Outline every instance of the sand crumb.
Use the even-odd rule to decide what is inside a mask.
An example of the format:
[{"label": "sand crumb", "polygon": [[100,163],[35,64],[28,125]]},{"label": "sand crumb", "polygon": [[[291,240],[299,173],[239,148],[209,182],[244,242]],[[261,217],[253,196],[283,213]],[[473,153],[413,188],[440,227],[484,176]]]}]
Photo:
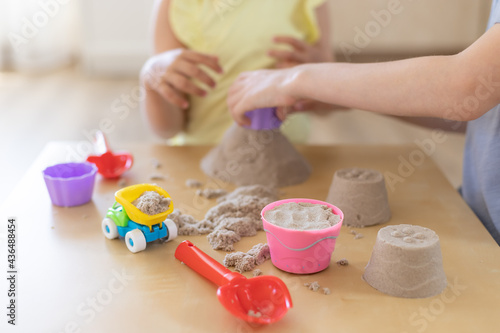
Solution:
[{"label": "sand crumb", "polygon": [[239,252],[230,253],[226,255],[223,262],[224,266],[229,267],[235,267],[235,270],[241,273],[253,270],[256,266],[260,265],[270,258],[270,254],[268,245],[264,243],[259,243],[246,253],[238,251]]},{"label": "sand crumb", "polygon": [[248,312],[248,316],[254,317],[256,318],[260,318],[262,316],[261,312],[258,311],[254,312],[253,310],[249,310]]},{"label": "sand crumb", "polygon": [[124,178],[120,178],[120,179],[117,184],[120,187],[125,187],[127,184],[127,180]]},{"label": "sand crumb", "polygon": [[201,181],[200,181],[196,179],[187,179],[185,183],[186,186],[190,188],[198,188],[204,185],[203,184]]},{"label": "sand crumb", "polygon": [[320,290],[321,288],[321,292],[326,295],[332,294],[329,288],[325,287],[321,287],[319,283],[316,281],[313,282],[308,283],[304,283],[304,286],[308,288],[310,290],[314,292],[316,292]]},{"label": "sand crumb", "polygon": [[252,271],[254,278],[255,276],[259,276],[263,275],[263,273],[260,269],[254,269],[253,272]]},{"label": "sand crumb", "polygon": [[158,193],[154,191],[145,191],[134,201],[131,203],[135,206],[142,212],[148,215],[155,215],[167,211],[171,203],[171,199],[164,197]]},{"label": "sand crumb", "polygon": [[206,189],[202,190],[200,189],[195,193],[199,196],[204,197],[208,199],[213,199],[218,198],[227,194],[228,193],[226,190],[222,189]]},{"label": "sand crumb", "polygon": [[342,259],[341,259],[336,262],[338,264],[336,265],[343,266],[348,266],[349,264],[348,260],[344,258]]},{"label": "sand crumb", "polygon": [[266,211],[265,216],[266,220],[270,223],[287,229],[306,230],[314,230],[328,228],[340,222],[340,216],[333,213],[331,208],[325,205],[302,202],[289,202],[277,206],[270,210]]},{"label": "sand crumb", "polygon": [[365,236],[361,233],[358,233],[358,232],[352,229],[351,228],[350,233],[354,235],[354,239],[357,239],[355,240],[363,238]]},{"label": "sand crumb", "polygon": [[152,158],[151,161],[152,167],[155,169],[159,169],[161,166],[161,164],[158,159],[154,158]]},{"label": "sand crumb", "polygon": [[165,180],[166,178],[167,177],[162,174],[156,173],[154,173],[149,176],[150,181],[151,180]]},{"label": "sand crumb", "polygon": [[311,283],[304,283],[304,287],[305,286],[310,290],[316,292],[321,288],[319,287],[321,287],[317,281],[315,281]]}]

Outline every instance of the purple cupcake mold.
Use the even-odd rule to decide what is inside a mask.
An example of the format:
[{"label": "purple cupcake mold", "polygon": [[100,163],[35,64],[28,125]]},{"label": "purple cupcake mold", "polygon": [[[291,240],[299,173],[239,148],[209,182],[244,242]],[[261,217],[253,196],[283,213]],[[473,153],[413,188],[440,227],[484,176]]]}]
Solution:
[{"label": "purple cupcake mold", "polygon": [[263,108],[247,112],[245,115],[251,120],[251,125],[245,127],[254,130],[270,130],[278,128],[281,126],[282,122],[276,115],[276,108]]},{"label": "purple cupcake mold", "polygon": [[54,205],[66,207],[76,206],[84,204],[90,201],[92,196],[97,168],[94,164],[86,162],[81,163],[69,163],[57,164],[46,168],[43,172],[44,179],[52,202]]}]

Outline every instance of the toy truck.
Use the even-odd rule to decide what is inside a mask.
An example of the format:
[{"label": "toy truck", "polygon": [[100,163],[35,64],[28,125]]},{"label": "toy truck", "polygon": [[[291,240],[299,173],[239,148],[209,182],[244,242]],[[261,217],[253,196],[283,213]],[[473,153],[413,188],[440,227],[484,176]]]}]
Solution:
[{"label": "toy truck", "polygon": [[171,200],[167,211],[154,215],[148,215],[142,212],[131,203],[146,191],[154,191],[166,198],[170,198],[170,195],[160,187],[152,184],[138,184],[121,189],[115,193],[115,203],[108,210],[106,216],[102,222],[102,230],[105,236],[109,239],[115,239],[119,237],[125,238],[126,245],[131,252],[136,253],[142,251],[146,248],[147,243],[160,239],[165,241],[169,241],[177,237],[177,228],[175,223],[166,217],[173,211],[173,203]]}]

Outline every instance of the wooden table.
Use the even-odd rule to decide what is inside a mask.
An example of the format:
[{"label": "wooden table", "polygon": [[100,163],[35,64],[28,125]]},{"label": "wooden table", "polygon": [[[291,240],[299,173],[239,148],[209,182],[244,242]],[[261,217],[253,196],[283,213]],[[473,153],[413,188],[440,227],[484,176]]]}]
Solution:
[{"label": "wooden table", "polygon": [[[233,317],[218,303],[215,286],[175,259],[173,254],[178,243],[187,238],[221,263],[226,253],[211,249],[205,236],[187,237],[181,236],[168,244],[151,243],[143,253],[130,253],[122,240],[108,240],[102,234],[100,225],[108,207],[114,202],[114,193],[119,187],[116,181],[103,180],[98,176],[92,202],[79,207],[62,208],[51,205],[41,174],[45,166],[65,161],[74,144],[58,142],[47,145],[25,177],[1,208],[2,227],[1,268],[6,272],[6,217],[15,216],[18,222],[18,265],[17,332],[328,332],[492,332],[498,330],[500,302],[500,249],[458,194],[449,184],[430,158],[416,152],[416,146],[367,146],[303,147],[298,148],[314,166],[313,176],[303,184],[284,189],[283,197],[304,197],[325,200],[334,171],[346,167],[368,167],[403,177],[388,194],[394,218],[388,224],[415,224],[431,228],[440,236],[445,271],[450,285],[440,296],[424,299],[406,299],[387,296],[372,288],[361,279],[380,226],[358,229],[365,238],[355,239],[349,228],[343,227],[329,268],[319,274],[299,276],[279,271],[269,261],[259,267],[264,273],[277,276],[284,280],[290,290],[294,306],[282,320],[270,326],[255,328]],[[200,219],[215,202],[196,197],[193,189],[186,188],[184,182],[188,177],[203,180],[212,188],[218,184],[206,178],[198,168],[199,160],[208,151],[209,147],[125,146],[135,157],[135,165],[126,175],[128,184],[148,182],[150,174],[159,172],[169,176],[165,181],[155,181],[170,192],[176,207]],[[257,236],[244,239],[235,246],[237,250],[248,251],[253,244],[266,241],[264,232],[259,232]],[[314,281],[332,290],[331,296],[309,291],[303,284]],[[406,173],[400,162],[411,158],[418,166]],[[1,278],[2,305],[6,304],[7,279]],[[152,166],[151,158],[157,158],[163,166],[156,171]],[[341,267],[334,263],[341,258],[348,258],[349,266]],[[2,333],[6,326],[5,306],[2,306]]]}]

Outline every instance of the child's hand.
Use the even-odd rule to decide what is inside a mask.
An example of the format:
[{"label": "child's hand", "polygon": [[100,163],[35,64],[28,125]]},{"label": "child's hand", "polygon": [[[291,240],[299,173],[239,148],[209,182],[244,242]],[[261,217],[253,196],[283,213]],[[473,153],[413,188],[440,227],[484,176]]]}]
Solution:
[{"label": "child's hand", "polygon": [[[229,90],[227,103],[230,111],[235,121],[240,125],[250,125],[250,120],[245,116],[245,112],[260,108],[269,107],[285,107],[292,106],[298,99],[288,92],[289,88],[289,82],[293,80],[295,74],[294,69],[284,69],[282,70],[262,70],[247,72],[240,74]],[[280,118],[284,116],[280,112],[278,115]]]},{"label": "child's hand", "polygon": [[219,73],[223,72],[217,57],[181,48],[167,51],[150,58],[144,67],[141,73],[141,78],[146,88],[158,92],[164,99],[172,104],[184,109],[189,108],[189,103],[186,95],[195,95],[203,97],[207,92],[196,85],[192,80],[196,79],[210,87],[215,87],[216,83],[202,68],[203,65],[208,67]]},{"label": "child's hand", "polygon": [[317,45],[312,45],[304,41],[292,37],[284,36],[278,36],[273,38],[273,41],[277,44],[286,44],[292,47],[293,50],[289,51],[285,50],[269,50],[267,54],[277,60],[276,68],[289,68],[300,64],[324,62],[332,61],[332,56]]}]

